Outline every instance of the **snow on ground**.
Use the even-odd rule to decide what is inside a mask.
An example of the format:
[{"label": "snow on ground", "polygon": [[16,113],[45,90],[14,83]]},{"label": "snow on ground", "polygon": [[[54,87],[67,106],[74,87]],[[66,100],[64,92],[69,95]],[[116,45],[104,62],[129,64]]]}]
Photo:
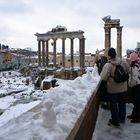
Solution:
[{"label": "snow on ground", "polygon": [[[34,86],[31,83],[27,86],[24,81],[30,77],[23,77],[17,72],[13,72],[9,77],[6,71],[4,77],[2,71],[0,74],[1,81],[0,86],[2,85],[3,88],[0,88],[0,93],[3,93],[0,99],[0,111],[3,112],[0,116],[0,140],[18,140],[16,139],[25,140],[64,140],[70,131],[78,117],[81,113],[86,104],[94,90],[100,79],[96,66],[94,69],[86,71],[88,72],[81,77],[78,77],[74,80],[64,80],[58,79],[57,83],[60,86],[53,88],[48,89],[50,90],[34,90]],[[125,140],[131,140],[140,139],[139,128],[140,128],[140,124],[131,124],[127,118],[125,124],[121,125],[121,129],[111,127],[107,125],[108,121],[110,118],[110,113],[108,110],[104,110],[100,108],[97,122],[94,134],[92,140],[116,140],[120,139]],[[45,123],[43,120],[42,113],[44,111],[48,111],[52,112],[54,111],[56,115],[56,123],[49,127]],[[51,109],[45,108],[44,103],[48,102],[48,100],[52,101],[53,105]],[[130,113],[132,109],[132,104],[127,104],[127,114],[131,114]],[[8,85],[11,85],[12,89],[12,94],[8,95],[7,92],[2,92],[8,89],[10,93],[10,89]],[[20,92],[16,92],[19,84],[22,85],[20,89],[25,89]],[[46,117],[50,122],[55,122],[55,120],[51,120],[48,115],[48,118]]]},{"label": "snow on ground", "polygon": [[5,72],[1,72],[0,75],[0,97],[2,97],[2,96],[10,94],[14,92],[23,91],[27,89],[27,85],[26,87],[25,82],[26,78],[22,76],[19,72],[15,71],[7,71]]},{"label": "snow on ground", "polygon": [[[108,126],[108,122],[110,118],[110,112],[109,110],[105,110],[101,108],[99,109],[99,113],[95,129],[95,132],[94,132],[92,140],[139,140],[140,138],[140,123],[135,123],[137,124],[130,123],[130,119],[127,119],[126,117],[126,122],[123,124],[121,124],[120,128],[116,128],[112,126]],[[133,106],[132,104],[127,104],[127,115],[130,115],[132,110]]]},{"label": "snow on ground", "polygon": [[[25,112],[27,112],[27,111],[35,106],[41,102],[39,101],[35,101],[27,104],[19,104],[15,106],[13,106],[5,110],[5,112],[1,115],[0,120],[0,126],[4,125],[6,122],[14,118],[16,118]],[[10,113],[13,112],[15,113]]]},{"label": "snow on ground", "polygon": [[[57,79],[59,86],[45,91],[41,90],[34,90],[32,84],[26,87],[24,91],[17,93],[13,93],[10,95],[0,98],[0,105],[3,104],[3,113],[0,117],[0,140],[14,140],[20,137],[20,140],[64,140],[70,131],[73,127],[77,119],[83,110],[86,104],[97,85],[100,79],[98,74],[96,66],[91,73],[89,70],[82,77],[78,77],[74,80],[63,80]],[[47,124],[44,125],[45,122],[43,120],[42,113],[45,109],[50,112],[53,110],[56,115],[56,123],[51,127],[47,127]],[[53,102],[53,106],[50,110],[45,108],[44,103],[49,99]],[[37,105],[38,105],[39,109],[31,109]],[[5,87],[10,83],[6,82]],[[23,87],[26,85],[23,81]],[[50,116],[50,122],[53,121]],[[12,87],[17,86],[16,84]],[[8,76],[7,79],[8,81]],[[47,116],[46,119],[47,121]]]},{"label": "snow on ground", "polygon": [[7,97],[0,98],[0,109],[2,110],[6,109],[11,106],[11,104],[15,101],[17,100],[13,98],[15,97],[11,96],[5,96]]}]

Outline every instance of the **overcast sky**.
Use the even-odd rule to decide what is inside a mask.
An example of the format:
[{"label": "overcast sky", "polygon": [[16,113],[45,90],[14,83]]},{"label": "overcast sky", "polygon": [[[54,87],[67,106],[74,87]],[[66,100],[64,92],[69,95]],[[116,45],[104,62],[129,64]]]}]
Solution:
[{"label": "overcast sky", "polygon": [[[0,0],[0,20],[1,18],[0,27],[0,43],[2,44],[9,45],[10,48],[32,48],[33,50],[37,50],[37,42],[35,34],[36,32],[40,33],[44,33],[51,30],[52,28],[58,26],[56,25],[61,25],[66,27],[68,31],[81,30],[85,31],[84,35],[86,39],[86,52],[90,52],[95,53],[97,48],[100,50],[104,48],[104,23],[102,18],[108,15],[110,15],[112,19],[120,19],[120,25],[123,26],[122,34],[123,52],[127,49],[134,49],[140,40],[140,4],[139,0],[79,0],[35,0]],[[117,33],[115,27],[112,31],[112,47],[116,48],[116,39]]]}]

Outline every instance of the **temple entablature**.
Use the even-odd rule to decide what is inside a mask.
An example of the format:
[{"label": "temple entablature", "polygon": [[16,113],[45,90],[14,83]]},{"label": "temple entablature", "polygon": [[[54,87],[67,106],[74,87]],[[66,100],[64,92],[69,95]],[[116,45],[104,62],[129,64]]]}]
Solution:
[{"label": "temple entablature", "polygon": [[84,34],[83,36],[84,32],[84,31],[79,30],[79,31],[64,32],[51,32],[51,31],[41,34],[37,33],[34,35],[36,35],[38,40],[42,40],[57,39],[70,38],[70,39],[72,38],[76,38],[80,39],[84,38]]},{"label": "temple entablature", "polygon": [[112,28],[115,28],[120,26],[120,19],[111,19],[111,16],[107,16],[102,19],[105,23],[105,26]]}]

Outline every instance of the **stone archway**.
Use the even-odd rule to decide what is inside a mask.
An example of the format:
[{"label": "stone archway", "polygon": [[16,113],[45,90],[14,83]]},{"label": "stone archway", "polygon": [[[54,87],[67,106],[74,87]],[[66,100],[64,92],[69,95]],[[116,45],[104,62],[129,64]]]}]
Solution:
[{"label": "stone archway", "polygon": [[111,16],[107,16],[103,18],[104,23],[105,22],[104,26],[105,32],[105,55],[107,55],[107,51],[111,46],[111,28],[116,28],[117,30],[117,56],[122,57],[122,30],[123,26],[120,26],[120,19],[111,19]]}]

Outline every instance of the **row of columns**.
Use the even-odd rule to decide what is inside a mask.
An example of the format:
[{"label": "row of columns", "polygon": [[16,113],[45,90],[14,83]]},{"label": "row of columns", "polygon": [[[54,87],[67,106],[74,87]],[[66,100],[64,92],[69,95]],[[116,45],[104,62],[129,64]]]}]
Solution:
[{"label": "row of columns", "polygon": [[[122,29],[123,27],[122,26],[118,26],[117,28],[116,26],[117,32],[117,55],[120,57],[122,57]],[[110,27],[106,26],[104,27],[105,31],[105,48],[106,52],[105,50],[105,55],[107,55],[107,52],[108,48],[112,47],[111,46],[111,27],[109,26]]]},{"label": "row of columns", "polygon": [[[49,61],[49,40],[38,40],[38,62],[39,66],[46,66],[47,68]],[[85,45],[85,38],[79,38],[79,66],[81,69],[85,67],[84,63]],[[71,59],[71,67],[73,70],[74,66],[74,38],[70,38],[70,51],[71,57],[70,55]],[[65,67],[65,42],[66,38],[62,38],[62,67],[66,68]],[[54,67],[56,67],[56,54],[57,56],[56,47],[57,47],[56,44],[57,39],[53,39],[53,59]]]}]

